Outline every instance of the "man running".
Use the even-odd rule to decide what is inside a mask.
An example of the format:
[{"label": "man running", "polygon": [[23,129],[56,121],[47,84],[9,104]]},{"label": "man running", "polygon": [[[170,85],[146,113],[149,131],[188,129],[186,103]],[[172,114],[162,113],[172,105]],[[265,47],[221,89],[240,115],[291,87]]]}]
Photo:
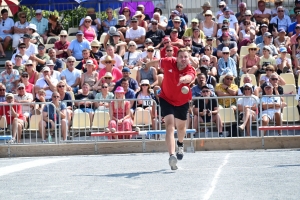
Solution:
[{"label": "man running", "polygon": [[[166,128],[166,141],[168,149],[170,155],[169,160],[169,164],[172,170],[177,170],[178,168],[176,165],[178,160],[182,160],[184,151],[183,140],[186,133],[186,126],[187,114],[189,106],[189,102],[192,98],[191,89],[187,94],[183,94],[180,89],[184,86],[188,86],[194,80],[195,76],[195,70],[190,64],[190,58],[189,49],[180,49],[177,54],[177,58],[171,57],[163,58],[159,60],[154,60],[142,65],[147,66],[154,66],[160,63],[161,68],[164,70],[164,77],[161,88],[160,98],[160,102],[162,117],[164,117]],[[175,124],[177,128],[178,139],[177,142],[178,150],[175,157],[175,140],[174,138]]]}]

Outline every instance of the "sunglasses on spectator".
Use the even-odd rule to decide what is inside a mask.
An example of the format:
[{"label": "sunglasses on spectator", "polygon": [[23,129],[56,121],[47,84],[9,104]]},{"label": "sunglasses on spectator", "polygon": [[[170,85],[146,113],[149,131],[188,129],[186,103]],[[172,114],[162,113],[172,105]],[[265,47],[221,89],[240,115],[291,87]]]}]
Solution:
[{"label": "sunglasses on spectator", "polygon": [[278,78],[271,78],[271,80],[276,81],[278,81]]},{"label": "sunglasses on spectator", "polygon": [[225,5],[221,5],[217,7],[222,8],[225,7],[223,6]]},{"label": "sunglasses on spectator", "polygon": [[190,42],[192,40],[184,40],[184,42]]},{"label": "sunglasses on spectator", "polygon": [[283,10],[279,10],[276,12],[285,12]]},{"label": "sunglasses on spectator", "polygon": [[178,24],[182,23],[180,22],[176,21],[172,23]]},{"label": "sunglasses on spectator", "polygon": [[205,41],[213,41],[213,39],[208,39]]},{"label": "sunglasses on spectator", "polygon": [[247,90],[251,90],[251,88],[244,88],[245,92]]},{"label": "sunglasses on spectator", "polygon": [[36,16],[41,15],[41,13],[37,13],[35,14]]},{"label": "sunglasses on spectator", "polygon": [[208,60],[202,60],[202,62],[208,62]]},{"label": "sunglasses on spectator", "polygon": [[272,36],[268,36],[268,38],[272,38]]},{"label": "sunglasses on spectator", "polygon": [[250,23],[244,23],[244,25],[250,25]]},{"label": "sunglasses on spectator", "polygon": [[60,35],[60,37],[64,38],[68,37],[65,35]]},{"label": "sunglasses on spectator", "polygon": [[165,50],[168,52],[172,52],[174,50]]},{"label": "sunglasses on spectator", "polygon": [[22,87],[20,88],[17,89],[19,90],[24,90],[24,88]]},{"label": "sunglasses on spectator", "polygon": [[109,61],[104,62],[107,64],[111,64],[113,62]]},{"label": "sunglasses on spectator", "polygon": [[26,47],[25,46],[21,46],[18,48],[22,49],[26,49]]},{"label": "sunglasses on spectator", "polygon": [[123,12],[130,12],[128,10],[124,10]]},{"label": "sunglasses on spectator", "polygon": [[205,51],[210,51],[210,49],[205,49]]},{"label": "sunglasses on spectator", "polygon": [[100,47],[94,46],[91,47],[94,48],[98,48]]},{"label": "sunglasses on spectator", "polygon": [[0,91],[5,91],[7,89],[0,89]]},{"label": "sunglasses on spectator", "polygon": [[150,23],[153,25],[157,25],[157,23]]},{"label": "sunglasses on spectator", "polygon": [[61,88],[65,87],[65,85],[59,85],[56,87]]},{"label": "sunglasses on spectator", "polygon": [[38,50],[44,50],[46,48],[44,47],[38,47]]},{"label": "sunglasses on spectator", "polygon": [[105,77],[105,79],[113,79],[110,77]]},{"label": "sunglasses on spectator", "polygon": [[25,78],[28,78],[30,76],[25,75],[21,77]]},{"label": "sunglasses on spectator", "polygon": [[137,21],[131,21],[131,23],[137,23]]},{"label": "sunglasses on spectator", "polygon": [[266,69],[266,71],[270,71],[273,72],[273,70],[271,69]]},{"label": "sunglasses on spectator", "polygon": [[226,80],[231,80],[232,82],[233,78],[226,78]]},{"label": "sunglasses on spectator", "polygon": [[129,45],[129,47],[136,46],[134,45]]},{"label": "sunglasses on spectator", "polygon": [[152,52],[153,54],[154,50],[147,50],[147,52]]},{"label": "sunglasses on spectator", "polygon": [[213,15],[205,15],[205,17],[211,17]]},{"label": "sunglasses on spectator", "polygon": [[144,44],[148,45],[153,44],[150,42]]},{"label": "sunglasses on spectator", "polygon": [[91,21],[85,21],[85,23],[91,23]]},{"label": "sunglasses on spectator", "polygon": [[60,98],[60,96],[52,96],[52,98]]},{"label": "sunglasses on spectator", "polygon": [[299,25],[298,27],[294,28],[296,29],[300,29]]},{"label": "sunglasses on spectator", "polygon": [[22,19],[26,18],[26,16],[22,16],[19,18],[24,18]]},{"label": "sunglasses on spectator", "polygon": [[210,91],[208,90],[203,90],[200,92],[204,93],[208,93]]},{"label": "sunglasses on spectator", "polygon": [[150,86],[147,84],[143,84],[140,86]]},{"label": "sunglasses on spectator", "polygon": [[102,86],[102,88],[109,88],[106,86]]},{"label": "sunglasses on spectator", "polygon": [[34,31],[34,29],[31,29],[29,28],[30,31]]},{"label": "sunglasses on spectator", "polygon": [[30,67],[34,66],[32,64],[27,64],[26,66]]},{"label": "sunglasses on spectator", "polygon": [[258,49],[254,48],[249,48],[250,51],[256,51]]},{"label": "sunglasses on spectator", "polygon": [[68,61],[68,63],[74,63],[76,61]]},{"label": "sunglasses on spectator", "polygon": [[141,18],[143,16],[136,16],[136,18]]},{"label": "sunglasses on spectator", "polygon": [[5,65],[9,67],[9,66],[13,66],[11,65]]},{"label": "sunglasses on spectator", "polygon": [[181,6],[176,6],[176,8],[184,8]]},{"label": "sunglasses on spectator", "polygon": [[228,55],[230,53],[228,52],[223,52],[224,55]]}]

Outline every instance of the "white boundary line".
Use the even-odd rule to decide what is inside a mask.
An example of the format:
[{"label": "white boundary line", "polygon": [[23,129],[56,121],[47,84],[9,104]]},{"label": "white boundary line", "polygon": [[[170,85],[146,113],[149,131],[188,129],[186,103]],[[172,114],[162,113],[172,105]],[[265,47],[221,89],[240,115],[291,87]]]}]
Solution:
[{"label": "white boundary line", "polygon": [[205,195],[203,199],[206,200],[210,199],[210,198],[212,194],[213,193],[218,181],[221,172],[223,167],[227,164],[230,153],[228,153],[225,157],[222,164],[219,167],[216,173],[215,174],[213,179],[210,185],[210,187],[206,194]]},{"label": "white boundary line", "polygon": [[40,159],[23,163],[21,163],[0,168],[0,177],[8,174],[25,170],[31,168],[42,166],[57,162],[64,160],[70,159],[68,158],[56,158],[54,159]]}]

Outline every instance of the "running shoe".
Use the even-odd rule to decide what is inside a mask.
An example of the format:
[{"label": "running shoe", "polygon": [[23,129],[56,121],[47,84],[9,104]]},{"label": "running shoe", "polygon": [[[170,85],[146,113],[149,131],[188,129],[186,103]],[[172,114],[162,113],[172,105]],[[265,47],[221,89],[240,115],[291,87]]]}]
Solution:
[{"label": "running shoe", "polygon": [[171,155],[169,159],[169,164],[171,168],[171,170],[176,170],[179,168],[176,166],[177,162],[177,158],[173,155]]},{"label": "running shoe", "polygon": [[184,155],[184,146],[182,143],[182,146],[178,146],[177,152],[176,155],[178,160],[182,160]]}]

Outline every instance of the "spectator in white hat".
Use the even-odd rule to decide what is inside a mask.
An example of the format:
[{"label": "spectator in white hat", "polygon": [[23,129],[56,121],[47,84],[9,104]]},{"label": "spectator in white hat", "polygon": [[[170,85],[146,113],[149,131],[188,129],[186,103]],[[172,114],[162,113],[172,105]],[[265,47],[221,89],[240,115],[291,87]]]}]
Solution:
[{"label": "spectator in white hat", "polygon": [[45,18],[43,18],[42,11],[41,9],[37,9],[35,13],[35,17],[31,19],[30,23],[35,24],[37,28],[37,32],[40,36],[44,38],[44,42],[46,42],[45,39],[47,36],[46,36],[48,28],[48,20]]},{"label": "spectator in white hat", "polygon": [[[26,34],[30,36],[30,42],[37,45],[38,44],[42,42],[43,44],[43,39],[41,37],[37,32],[37,26],[34,24],[29,24],[26,28],[27,32],[24,35]],[[21,38],[23,38],[22,36]]]},{"label": "spectator in white hat", "polygon": [[[90,17],[92,22],[91,21],[91,26],[95,31],[95,32],[98,36],[98,32],[101,28],[101,19],[96,17],[95,9],[93,8],[89,8],[88,7],[86,16],[89,16]],[[83,24],[84,26],[85,18],[85,17],[81,19],[79,24],[80,28]]]},{"label": "spectator in white hat", "polygon": [[231,73],[232,73],[234,77],[237,77],[236,63],[233,58],[230,57],[230,51],[228,47],[223,47],[222,52],[222,56],[218,61],[218,75],[221,76],[226,74],[230,72]]},{"label": "spectator in white hat", "polygon": [[97,35],[95,30],[94,29],[91,25],[92,21],[92,18],[90,16],[86,16],[84,22],[84,23],[80,28],[81,31],[83,32],[84,38],[90,42],[97,39]]},{"label": "spectator in white hat", "polygon": [[[216,15],[216,20],[218,20],[220,16],[224,15],[223,14],[223,10],[226,6],[227,8],[226,2],[224,1],[220,1],[218,6],[219,8],[220,9],[216,12],[215,17]],[[229,9],[231,15],[234,15],[234,12],[233,11]]]},{"label": "spectator in white hat", "polygon": [[59,41],[56,41],[54,45],[54,50],[55,48],[57,58],[62,58],[66,59],[68,56],[67,51],[70,44],[71,43],[67,40],[68,34],[66,30],[62,30],[60,33],[59,37],[60,37]]},{"label": "spectator in white hat", "polygon": [[27,29],[25,28],[30,24],[27,21],[26,17],[26,13],[21,11],[18,14],[19,21],[18,21],[15,23],[13,28],[14,32],[12,45],[13,49],[16,49],[22,36],[26,33]]}]

